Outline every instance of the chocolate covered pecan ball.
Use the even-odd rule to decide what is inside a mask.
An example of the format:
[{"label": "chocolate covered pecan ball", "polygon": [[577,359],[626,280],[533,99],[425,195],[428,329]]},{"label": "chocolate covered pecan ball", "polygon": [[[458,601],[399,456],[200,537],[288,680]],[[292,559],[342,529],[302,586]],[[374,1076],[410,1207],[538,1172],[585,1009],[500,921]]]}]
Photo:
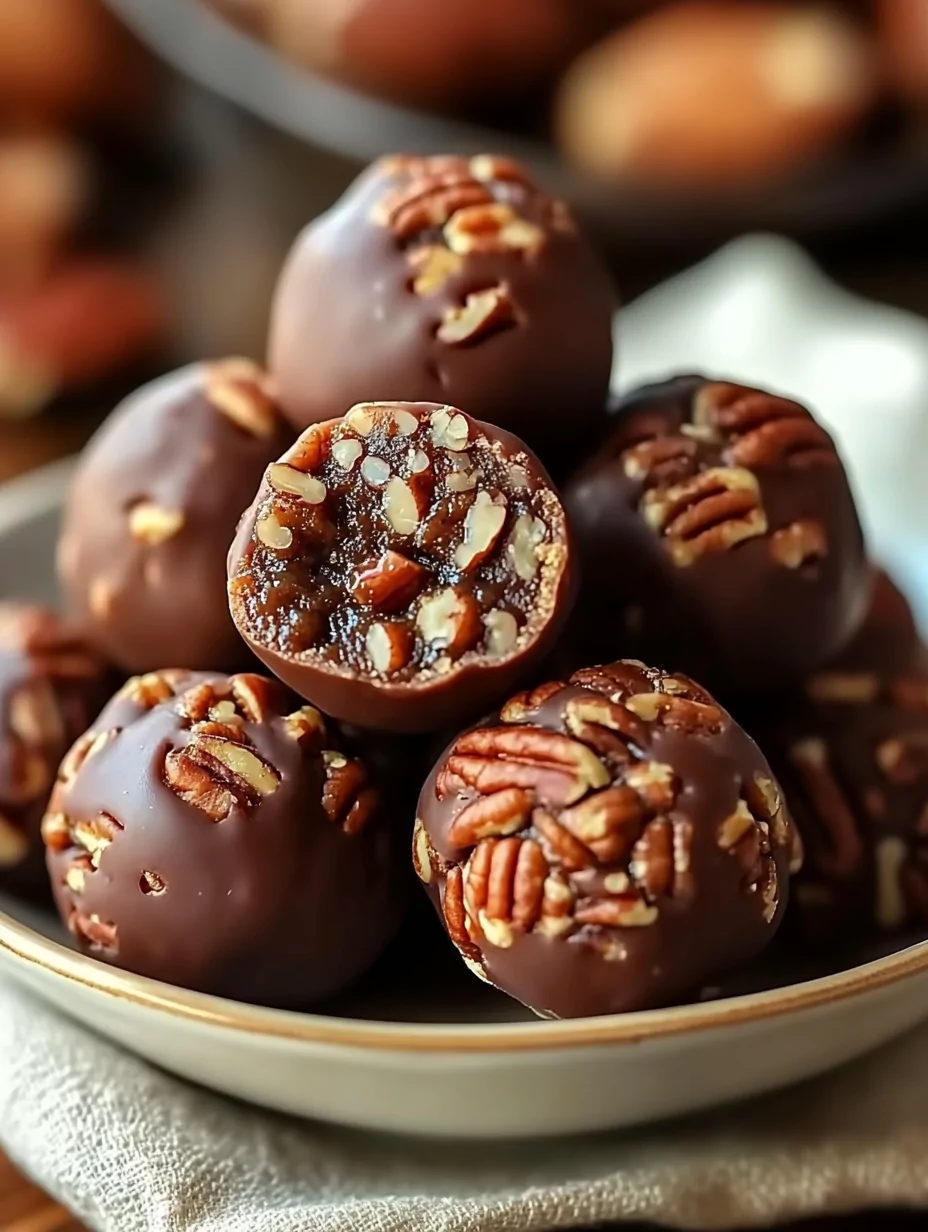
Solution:
[{"label": "chocolate covered pecan ball", "polygon": [[511,699],[492,720],[459,736],[439,759],[420,796],[413,860],[456,946],[472,970],[541,1014],[566,1018],[650,1008],[681,1000],[760,953],[777,929],[787,899],[789,876],[801,859],[796,835],[768,765],[750,738],[711,697],[691,681],[628,661],[578,671],[565,683],[550,683]]},{"label": "chocolate covered pecan ball", "polygon": [[351,404],[381,398],[454,403],[471,414],[512,431],[541,453],[548,465],[563,464],[565,451],[587,449],[600,430],[612,362],[612,318],[616,305],[609,276],[578,231],[565,205],[537,190],[522,166],[494,156],[450,157],[390,157],[376,162],[329,213],[310,224],[299,238],[284,269],[276,295],[269,344],[270,368],[279,388],[282,406],[297,430],[340,414]]},{"label": "chocolate covered pecan ball", "polygon": [[779,775],[808,853],[804,869],[794,883],[789,918],[803,936],[832,944],[881,934],[928,928],[928,663],[904,599],[885,575],[879,575],[871,611],[860,634],[836,663],[806,679],[800,693],[756,724],[756,735]]},{"label": "chocolate covered pecan ball", "polygon": [[703,677],[738,690],[779,687],[815,669],[839,652],[861,625],[871,584],[860,525],[844,469],[830,436],[802,405],[760,390],[689,375],[637,390],[622,401],[609,442],[570,481],[564,493],[583,567],[585,590],[577,627],[587,655],[600,656],[632,648],[656,656],[667,655]]},{"label": "chocolate covered pecan ball", "polygon": [[172,671],[132,679],[66,757],[42,829],[53,888],[62,917],[83,952],[136,973],[205,992],[273,1005],[298,1005],[316,1000],[350,983],[377,957],[395,931],[403,901],[394,846],[364,764],[338,751],[319,711],[299,704],[279,682],[248,674],[228,676]]},{"label": "chocolate covered pecan ball", "polygon": [[248,360],[228,360],[190,366],[141,388],[116,410],[88,447],[79,466],[67,501],[58,556],[58,572],[72,611],[96,646],[128,671],[147,671],[168,664],[194,668],[235,667],[247,657],[229,616],[225,587],[225,558],[240,515],[247,506],[267,464],[293,440],[268,393],[264,374]]},{"label": "chocolate covered pecan ball", "polygon": [[546,653],[568,615],[573,596],[571,553],[563,507],[538,459],[515,437],[451,408],[434,404],[370,403],[357,405],[343,418],[309,428],[279,462],[270,465],[255,501],[241,523],[229,559],[231,609],[239,632],[267,666],[300,694],[333,716],[364,727],[420,732],[472,717],[503,696]]},{"label": "chocolate covered pecan ball", "polygon": [[109,669],[72,628],[43,605],[0,601],[0,888],[32,894],[47,886],[40,826],[59,764],[70,745],[91,723],[113,686]]}]

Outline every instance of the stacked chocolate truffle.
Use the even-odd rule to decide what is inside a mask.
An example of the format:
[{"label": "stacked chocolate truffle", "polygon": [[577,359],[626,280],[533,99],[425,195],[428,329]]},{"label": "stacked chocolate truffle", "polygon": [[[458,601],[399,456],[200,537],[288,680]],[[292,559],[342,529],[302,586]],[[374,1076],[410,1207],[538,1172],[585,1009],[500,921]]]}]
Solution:
[{"label": "stacked chocolate truffle", "polygon": [[[65,756],[42,827],[56,902],[79,947],[99,959],[192,988],[281,1005],[312,1002],[359,976],[389,941],[403,908],[402,846],[467,967],[545,1016],[638,1010],[692,997],[763,953],[787,914],[793,878],[804,901],[831,890],[846,909],[892,877],[896,899],[876,917],[900,925],[928,895],[917,846],[924,696],[913,628],[902,660],[885,663],[881,622],[907,619],[904,601],[879,598],[865,626],[872,577],[846,476],[831,439],[805,407],[770,393],[693,375],[643,390],[607,411],[615,302],[609,280],[564,207],[506,159],[384,158],[299,238],[282,274],[271,326],[269,373],[241,360],[198,365],[138,392],[90,444],[66,510],[58,563],[71,606],[90,642],[134,676]],[[833,761],[874,747],[842,797],[818,763],[834,732]],[[757,746],[706,687],[743,715],[755,711],[800,819]],[[847,829],[856,855],[845,887],[828,878]],[[448,744],[428,775],[416,771],[422,745]],[[417,809],[403,805],[410,785],[421,792]],[[393,778],[384,794],[372,766]]]}]

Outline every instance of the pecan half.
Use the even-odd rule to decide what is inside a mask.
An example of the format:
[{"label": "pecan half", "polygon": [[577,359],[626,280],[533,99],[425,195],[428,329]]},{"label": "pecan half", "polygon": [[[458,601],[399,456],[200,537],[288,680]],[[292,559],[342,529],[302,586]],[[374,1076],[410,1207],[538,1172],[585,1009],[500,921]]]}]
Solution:
[{"label": "pecan half", "polygon": [[142,501],[132,506],[129,512],[128,523],[130,534],[134,540],[149,546],[157,546],[172,538],[180,532],[185,523],[185,516],[182,510],[165,509],[151,501]]},{"label": "pecan half", "polygon": [[445,654],[453,660],[459,658],[478,643],[483,633],[480,611],[473,595],[450,586],[427,596],[421,601],[416,618],[416,626],[426,643]]},{"label": "pecan half", "polygon": [[413,292],[417,295],[424,297],[435,294],[444,286],[447,281],[458,274],[464,266],[463,258],[442,245],[428,245],[409,251],[407,259],[415,274],[411,284]]},{"label": "pecan half", "polygon": [[871,672],[858,672],[831,671],[820,673],[808,679],[805,684],[805,692],[811,701],[819,703],[833,703],[862,705],[875,701],[880,691],[881,683],[878,676]]},{"label": "pecan half", "polygon": [[625,450],[621,455],[623,471],[628,478],[643,481],[648,487],[678,482],[694,473],[697,444],[693,438],[682,436],[659,437],[641,442]]},{"label": "pecan half", "polygon": [[167,783],[180,798],[198,808],[214,821],[222,821],[236,805],[244,807],[253,806],[279,788],[280,780],[277,771],[249,747],[226,736],[196,734],[183,748],[169,752],[165,761],[165,778]]},{"label": "pecan half", "polygon": [[518,320],[514,305],[506,285],[500,285],[469,293],[462,304],[449,306],[444,312],[436,333],[437,340],[452,345],[462,345],[480,340],[516,324]]},{"label": "pecan half", "polygon": [[421,819],[417,817],[414,832],[412,849],[414,870],[421,881],[425,884],[431,883],[435,869],[435,854],[432,849],[427,831]]},{"label": "pecan half", "polygon": [[701,387],[694,398],[693,419],[697,425],[706,425],[725,433],[729,442],[724,455],[727,462],[738,467],[758,468],[782,465],[801,467],[838,464],[837,455],[830,437],[816,422],[805,407],[793,401],[767,393],[724,382],[709,382]]},{"label": "pecan half", "polygon": [[903,888],[903,873],[908,855],[907,844],[897,836],[885,836],[878,841],[875,848],[876,878],[874,916],[877,926],[886,931],[897,931],[905,922],[908,913],[906,898]]},{"label": "pecan half", "polygon": [[482,955],[479,949],[470,938],[467,927],[467,914],[464,897],[464,870],[458,865],[453,865],[448,871],[442,898],[442,909],[449,937],[465,957],[478,966],[482,964]]},{"label": "pecan half", "polygon": [[476,845],[483,838],[494,836],[498,837],[516,833],[527,825],[532,813],[533,803],[532,796],[525,790],[518,788],[509,788],[479,798],[466,806],[455,818],[449,830],[449,840],[460,847]]},{"label": "pecan half", "polygon": [[644,803],[635,791],[627,785],[617,785],[600,791],[561,811],[558,817],[559,824],[578,840],[604,864],[622,861],[628,856],[640,832],[647,813]]},{"label": "pecan half", "polygon": [[287,734],[303,746],[308,748],[321,749],[326,737],[326,729],[325,722],[320,712],[314,707],[307,705],[296,711],[284,717],[283,722]]},{"label": "pecan half", "polygon": [[464,898],[466,913],[476,922],[487,941],[498,948],[507,948],[512,945],[515,932],[531,930],[540,920],[544,903],[544,888],[548,873],[548,864],[539,846],[534,841],[511,838],[484,838],[473,852],[464,871]]},{"label": "pecan half", "polygon": [[520,693],[505,703],[500,713],[501,720],[505,723],[522,723],[546,701],[555,695],[564,687],[561,682],[553,681],[537,687],[529,692]]},{"label": "pecan half", "polygon": [[23,832],[6,817],[0,813],[0,867],[7,868],[17,865],[24,859],[28,851],[28,843]]},{"label": "pecan half", "polygon": [[624,705],[597,694],[589,693],[588,695],[572,698],[565,708],[565,724],[570,732],[593,749],[608,761],[628,762],[630,758],[629,744],[643,742],[642,727],[636,716]]},{"label": "pecan half", "polygon": [[359,570],[351,592],[357,600],[367,606],[383,612],[396,612],[408,607],[425,585],[429,577],[428,571],[422,566],[398,552],[388,549],[376,562]]},{"label": "pecan half", "polygon": [[889,781],[900,786],[910,786],[928,775],[928,732],[909,732],[882,742],[876,750],[876,760],[882,772]]},{"label": "pecan half", "polygon": [[10,698],[8,720],[11,731],[24,744],[33,746],[60,745],[66,738],[65,724],[57,697],[49,680],[38,678],[16,689]]},{"label": "pecan half", "polygon": [[521,253],[534,256],[544,247],[546,237],[543,230],[519,215],[512,205],[500,201],[458,208],[444,226],[443,233],[448,248],[453,252],[463,256],[475,253]]},{"label": "pecan half", "polygon": [[118,931],[115,922],[102,920],[96,913],[87,913],[75,910],[70,913],[67,920],[67,926],[74,935],[88,944],[90,948],[114,952],[118,947]]},{"label": "pecan half", "polygon": [[361,762],[349,758],[338,752],[326,750],[322,753],[325,772],[322,800],[323,810],[330,821],[339,825],[348,834],[359,833],[376,810],[380,799],[377,791],[369,784],[367,771]]},{"label": "pecan half", "polygon": [[255,437],[268,438],[272,436],[278,423],[278,415],[275,403],[269,392],[267,375],[249,359],[235,358],[209,364],[206,371],[206,396],[212,406],[239,428]]},{"label": "pecan half", "polygon": [[152,709],[161,702],[173,696],[175,692],[173,685],[187,673],[181,672],[155,672],[130,678],[116,696],[130,701],[146,710]]},{"label": "pecan half", "polygon": [[537,799],[542,803],[564,805],[577,801],[591,789],[602,787],[609,783],[611,775],[596,754],[578,740],[530,727],[513,726],[475,730],[459,738],[447,763],[448,771],[467,785],[484,794],[508,787],[522,787],[533,790]]},{"label": "pecan half", "polygon": [[657,907],[647,904],[642,898],[632,895],[596,899],[579,905],[575,912],[575,920],[580,924],[622,928],[646,927],[656,922],[659,914]]},{"label": "pecan half", "polygon": [[116,838],[123,826],[109,813],[100,813],[93,817],[81,819],[73,819],[60,812],[49,812],[42,820],[42,839],[49,850],[61,852],[72,846],[81,848],[89,858],[90,868],[97,869],[103,854]]},{"label": "pecan half", "polygon": [[651,902],[672,892],[675,872],[674,863],[674,836],[672,823],[666,817],[658,817],[648,823],[632,850],[629,870],[636,883],[643,889],[646,899]]},{"label": "pecan half", "polygon": [[442,168],[416,167],[409,181],[384,197],[374,207],[371,217],[376,224],[388,227],[399,240],[409,240],[425,231],[443,227],[456,211],[472,206],[493,203],[493,196],[487,186],[476,179],[462,159],[457,166]]},{"label": "pecan half", "polygon": [[766,534],[768,525],[756,477],[748,470],[738,467],[714,467],[666,488],[645,490],[640,506],[645,522],[666,539],[672,560],[680,567],[688,566],[705,554],[726,551],[743,541]]},{"label": "pecan half", "polygon": [[856,817],[843,788],[834,774],[827,744],[819,738],[807,738],[793,744],[789,750],[790,759],[796,770],[810,806],[827,837],[827,845],[817,853],[817,863],[825,875],[837,878],[846,878],[854,875],[861,869],[864,859],[864,847]]},{"label": "pecan half", "polygon": [[632,695],[625,700],[624,706],[639,718],[648,722],[656,722],[664,726],[693,733],[718,734],[723,730],[726,720],[723,712],[718,706],[659,691]]}]

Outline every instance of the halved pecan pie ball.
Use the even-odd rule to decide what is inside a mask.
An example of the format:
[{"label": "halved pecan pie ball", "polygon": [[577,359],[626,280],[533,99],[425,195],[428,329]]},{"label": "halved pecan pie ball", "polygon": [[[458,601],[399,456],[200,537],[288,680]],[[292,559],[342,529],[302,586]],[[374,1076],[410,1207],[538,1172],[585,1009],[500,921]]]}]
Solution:
[{"label": "halved pecan pie ball", "polygon": [[612,364],[612,324],[617,302],[609,273],[577,227],[566,204],[540,190],[525,167],[504,157],[384,157],[371,166],[328,213],[310,223],[295,244],[278,283],[269,339],[269,368],[278,386],[283,410],[298,430],[340,414],[353,403],[379,398],[449,402],[518,435],[540,454],[550,470],[563,467],[567,455],[582,456],[601,435]]},{"label": "halved pecan pie ball", "polygon": [[232,359],[192,365],[148,384],[128,398],[107,421],[82,455],[66,505],[58,554],[58,572],[71,611],[96,645],[128,672],[152,671],[167,663],[180,667],[235,669],[249,660],[229,616],[225,590],[225,557],[237,523],[266,467],[293,439],[269,393],[265,374],[249,360]]},{"label": "halved pecan pie ball", "polygon": [[738,689],[778,687],[813,670],[840,651],[858,629],[866,613],[871,581],[861,529],[845,471],[830,436],[801,404],[759,390],[693,375],[638,389],[621,403],[612,435],[601,451],[572,478],[564,493],[587,583],[579,622],[586,653],[598,657],[632,646],[659,658],[668,654],[701,677]]},{"label": "halved pecan pie ball", "polygon": [[310,428],[281,460],[269,467],[257,498],[242,522],[229,558],[231,612],[241,634],[266,665],[301,695],[335,717],[369,728],[419,732],[472,717],[499,699],[546,652],[568,615],[573,596],[571,557],[564,511],[547,475],[534,455],[516,437],[438,404],[370,403],[357,405],[344,418]]},{"label": "halved pecan pie ball", "polygon": [[39,827],[54,783],[57,766],[71,744],[93,721],[115,682],[109,668],[72,627],[44,606],[22,602],[0,601],[0,887],[29,894],[47,889],[43,846]]},{"label": "halved pecan pie ball", "polygon": [[84,953],[139,974],[206,992],[273,1005],[301,1005],[347,985],[370,965],[394,934],[404,901],[395,844],[364,765],[341,751],[318,710],[299,704],[279,682],[255,675],[217,675],[176,671],[132,678],[65,758],[42,829],[54,894],[61,916]]},{"label": "halved pecan pie ball", "polygon": [[754,743],[718,704],[694,683],[630,660],[587,669],[515,697],[492,719],[456,738],[440,758],[420,796],[413,850],[414,864],[464,961],[479,975],[544,1016],[571,1017],[651,1008],[685,999],[760,953],[775,934],[786,903],[790,874],[802,863],[799,842],[770,769]]}]

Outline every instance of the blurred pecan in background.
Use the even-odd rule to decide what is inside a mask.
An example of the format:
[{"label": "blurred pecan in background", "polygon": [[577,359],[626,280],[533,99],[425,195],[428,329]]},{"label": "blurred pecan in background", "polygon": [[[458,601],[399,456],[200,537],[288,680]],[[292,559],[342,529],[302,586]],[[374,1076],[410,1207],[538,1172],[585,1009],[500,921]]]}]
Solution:
[{"label": "blurred pecan in background", "polygon": [[60,392],[92,384],[151,356],[162,341],[165,327],[165,311],[160,285],[155,277],[135,262],[98,258],[76,259],[57,268],[36,284],[0,296],[0,417],[19,417],[37,413]]},{"label": "blurred pecan in background", "polygon": [[155,62],[133,37],[97,0],[4,0],[0,6],[0,113],[59,120],[102,119],[119,122],[147,108],[155,95],[160,74]]},{"label": "blurred pecan in background", "polygon": [[555,0],[471,0],[345,0],[265,0],[264,26],[267,39],[288,57],[310,69],[331,75],[357,88],[414,105],[451,109],[468,105],[484,111],[490,104],[521,97],[543,88],[587,40],[591,31],[591,15],[579,7]]},{"label": "blurred pecan in background", "polygon": [[928,4],[923,0],[877,0],[877,18],[887,69],[892,85],[904,96],[921,105],[928,103]]},{"label": "blurred pecan in background", "polygon": [[88,157],[78,143],[64,134],[13,134],[0,138],[0,288],[35,276],[45,268],[77,224],[88,197],[91,176]]},{"label": "blurred pecan in background", "polygon": [[708,185],[782,171],[808,160],[853,128],[874,101],[877,79],[873,51],[862,32],[838,11],[814,6],[791,8],[765,2],[736,4],[707,0],[686,0],[657,12],[618,32],[582,56],[567,73],[556,104],[559,139],[567,155],[595,174],[663,181],[701,181]]}]

